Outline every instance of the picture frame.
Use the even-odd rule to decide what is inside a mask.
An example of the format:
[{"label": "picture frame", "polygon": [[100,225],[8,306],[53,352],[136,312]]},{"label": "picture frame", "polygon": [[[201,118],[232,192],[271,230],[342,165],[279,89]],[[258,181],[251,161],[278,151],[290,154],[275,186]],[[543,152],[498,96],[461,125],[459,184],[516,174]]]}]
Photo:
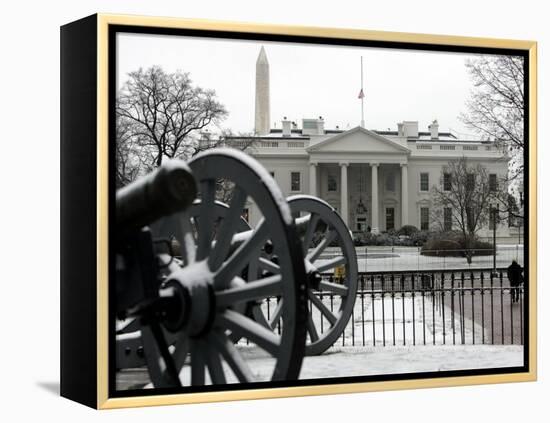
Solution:
[{"label": "picture frame", "polygon": [[[96,409],[531,381],[537,378],[537,296],[536,252],[537,251],[537,45],[535,41],[501,40],[501,39],[98,14],[68,24],[61,28],[61,395]],[[135,314],[125,313],[124,318],[138,316],[142,338],[147,328],[154,328],[142,322],[145,303],[137,301],[120,306],[126,301],[128,294],[114,285],[119,278],[117,254],[120,253],[119,237],[122,225],[119,220],[119,201],[116,178],[117,102],[120,101],[120,73],[122,49],[120,36],[134,34],[152,38],[157,43],[165,37],[208,41],[227,40],[230,49],[239,42],[262,43],[308,49],[308,46],[416,52],[435,55],[445,53],[513,56],[523,58],[523,92],[525,103],[521,110],[523,114],[522,171],[521,171],[522,224],[518,228],[523,228],[522,254],[524,279],[526,282],[521,288],[520,314],[513,308],[513,285],[503,285],[503,272],[506,278],[506,268],[497,269],[497,224],[493,228],[494,265],[488,268],[468,267],[455,273],[455,268],[447,276],[441,276],[442,284],[436,285],[439,277],[433,269],[418,267],[415,272],[377,271],[375,276],[360,269],[333,265],[335,279],[359,279],[361,274],[366,278],[354,288],[359,290],[352,300],[381,301],[392,308],[392,323],[388,323],[388,332],[393,330],[393,336],[386,338],[386,322],[375,329],[375,316],[370,322],[374,338],[384,332],[383,344],[386,346],[386,340],[395,347],[396,339],[402,340],[405,346],[405,298],[422,297],[422,311],[425,313],[425,296],[433,295],[429,311],[434,313],[432,324],[436,324],[435,310],[439,306],[445,315],[445,301],[453,301],[450,309],[454,315],[448,324],[444,316],[439,318],[442,322],[443,342],[446,340],[446,324],[452,325],[453,345],[459,345],[454,336],[462,337],[462,343],[465,343],[465,306],[472,315],[481,311],[486,304],[483,296],[500,299],[501,335],[504,344],[505,313],[507,319],[510,312],[511,344],[514,344],[514,313],[520,318],[522,365],[512,364],[492,367],[486,364],[477,368],[447,368],[441,364],[428,371],[426,369],[409,370],[373,374],[340,373],[326,376],[310,373],[301,376],[308,342],[311,351],[317,339],[324,338],[323,333],[315,334],[306,321],[307,312],[301,316],[292,311],[291,305],[302,301],[302,306],[294,305],[296,310],[304,307],[307,301],[298,299],[305,295],[310,285],[300,288],[298,272],[305,278],[303,260],[297,258],[290,240],[299,226],[298,220],[290,222],[283,218],[287,205],[280,206],[281,191],[277,187],[270,192],[274,199],[261,212],[266,220],[273,209],[282,208],[269,220],[275,227],[278,221],[284,222],[278,231],[273,230],[271,241],[280,252],[280,272],[289,271],[293,282],[279,296],[286,300],[281,313],[288,313],[290,317],[283,317],[283,334],[278,342],[288,346],[273,354],[275,362],[272,375],[258,382],[212,383],[217,378],[224,381],[227,374],[227,365],[217,372],[216,363],[203,363],[200,385],[167,387],[161,384],[167,373],[169,359],[166,357],[167,350],[175,358],[176,342],[154,354],[146,352],[139,365],[147,369],[153,389],[129,387],[116,378],[124,366],[117,360],[117,319],[121,319],[119,311],[124,308],[126,313],[131,308]],[[369,200],[375,205],[379,187],[384,184],[384,190],[395,190],[394,184],[398,184],[402,201],[405,195],[402,187],[409,181],[403,162],[385,162],[386,150],[374,153],[376,158],[369,162],[369,174],[363,178],[360,162],[351,160],[340,152],[321,150],[338,138],[358,136],[389,145],[404,157],[411,153],[405,152],[414,137],[416,150],[420,145],[436,145],[436,140],[443,139],[443,132],[439,133],[435,120],[424,143],[419,128],[404,120],[396,133],[367,130],[363,122],[357,126],[332,132],[330,137],[320,139],[317,145],[310,141],[316,134],[307,130],[322,131],[322,136],[330,133],[320,125],[325,121],[321,119],[304,119],[301,130],[284,116],[280,129],[272,130],[268,111],[267,117],[256,111],[254,142],[260,139],[272,143],[284,142],[286,150],[305,147],[291,144],[304,142],[305,138],[309,144],[309,181],[305,178],[306,171],[291,170],[287,179],[278,179],[279,167],[271,172],[275,182],[288,185],[283,191],[289,194],[303,193],[304,187],[309,182],[310,192],[320,196],[323,191],[348,191],[348,180],[353,181],[356,176],[359,195],[352,203],[351,196],[335,196],[332,204],[330,195],[325,198],[328,205],[343,216],[343,223],[356,232],[368,233],[393,230],[398,220],[404,224],[409,222],[404,216],[416,214],[419,228],[435,219],[425,204],[433,204],[426,200],[423,202],[422,191],[429,191],[429,174],[422,171],[414,182],[419,186],[409,184],[410,197],[418,194],[419,200],[406,210],[389,204],[359,213],[359,204],[364,183],[371,182],[371,191],[367,190]],[[254,176],[242,179],[236,175],[233,183],[244,188],[252,203],[261,206],[265,195],[246,187],[251,179],[261,178],[268,170],[255,168],[241,153],[218,158],[220,164],[218,171],[210,170],[218,180],[229,174],[230,162],[246,163],[246,171],[239,167],[235,174]],[[485,345],[484,317],[479,330],[476,318],[472,318],[472,330],[467,334],[472,337],[472,344],[478,343],[481,336]],[[196,300],[201,296],[188,287],[187,300],[181,300],[190,307],[193,302],[204,301],[208,308],[215,308],[208,300]],[[354,257],[354,262],[361,263],[355,245],[352,253],[341,243],[342,253],[347,257],[346,265]],[[338,327],[337,340],[346,343],[346,321],[340,329],[336,316],[331,328]],[[403,338],[396,337],[396,304],[403,308],[397,331],[403,323]],[[197,178],[206,166],[193,158],[190,172]],[[266,95],[258,100],[258,91],[269,89],[269,81],[256,83],[256,110]],[[342,287],[335,287],[332,279],[324,281],[324,275],[318,276],[331,293],[342,292]],[[491,145],[456,141],[463,148],[460,151],[482,146],[490,151]],[[401,175],[396,182],[385,176],[390,166],[395,166]],[[422,319],[422,326],[417,326],[413,317],[412,331],[424,330],[424,347],[426,344],[426,318]],[[202,330],[189,336],[189,326],[184,327],[191,344],[204,335]],[[250,136],[232,135],[225,138],[237,145]],[[237,344],[240,342],[237,329],[223,334]],[[252,222],[257,211],[252,207],[246,208],[246,220]],[[485,219],[497,221],[498,208],[492,207]],[[363,106],[363,63],[361,58],[361,89],[358,98]],[[133,198],[137,190],[126,197],[133,201],[128,204],[138,207],[143,204]],[[139,40],[134,46],[137,52],[133,55],[146,57],[146,50],[140,51]],[[456,294],[461,317],[455,321],[455,303]],[[204,346],[195,355],[205,354],[206,358],[212,349]],[[365,346],[365,321],[362,317],[362,326],[356,326],[363,331],[362,346]],[[188,366],[193,379],[193,364],[182,361],[181,368]],[[200,198],[206,201],[206,192],[199,183]],[[389,281],[391,277],[391,290],[385,291],[384,277]],[[165,216],[176,211],[171,206],[162,210]],[[494,305],[491,305],[491,325],[495,326]],[[464,295],[470,295],[472,306],[465,305]],[[163,363],[154,371],[150,360]],[[291,252],[286,262],[281,252],[286,249]],[[496,350],[487,353],[488,360],[496,356]],[[382,348],[376,343],[382,340],[372,339],[373,348]],[[497,184],[487,175],[487,186]],[[283,141],[271,139],[271,134],[283,137]],[[275,232],[286,234],[277,242]],[[364,259],[369,259],[368,245],[364,251]],[[262,66],[262,52],[255,67]],[[318,348],[321,357],[328,347]],[[353,303],[349,309],[347,320],[353,313]],[[292,333],[287,343],[284,339],[285,333]],[[325,316],[330,320],[331,313],[320,317],[321,325]],[[267,132],[263,133],[258,128],[267,125]],[[436,291],[443,302],[435,302]],[[352,149],[346,151],[351,155],[360,153]],[[201,156],[208,163],[213,156]],[[274,261],[264,264],[272,270]],[[483,271],[486,271],[486,285],[483,285]],[[374,306],[369,309],[374,316],[377,313]],[[189,354],[184,354],[182,360],[189,360]],[[152,339],[159,339],[151,329]],[[332,355],[345,354],[341,349]],[[327,359],[336,364],[337,357]],[[460,333],[454,323],[460,322]],[[411,165],[410,176],[416,173]],[[217,296],[217,308],[222,300]],[[326,173],[318,168],[325,165]],[[381,355],[387,354],[387,350],[380,350]],[[509,308],[504,308],[504,303],[509,302]],[[167,323],[161,328],[166,333]],[[520,253],[516,252],[516,259],[519,261]],[[435,346],[435,328],[432,333]],[[372,348],[368,354],[377,354]],[[194,190],[186,184],[188,192]],[[207,208],[199,209],[203,215]],[[471,273],[471,286],[467,275]],[[440,216],[444,225],[446,217]],[[147,222],[153,224],[151,215]],[[254,338],[261,345],[263,340]],[[343,305],[344,296],[339,297]],[[480,297],[481,310],[477,302]],[[212,326],[204,325],[209,331]],[[352,205],[358,204],[352,212]],[[411,129],[415,135],[408,134]],[[401,288],[395,288],[401,282]]]}]

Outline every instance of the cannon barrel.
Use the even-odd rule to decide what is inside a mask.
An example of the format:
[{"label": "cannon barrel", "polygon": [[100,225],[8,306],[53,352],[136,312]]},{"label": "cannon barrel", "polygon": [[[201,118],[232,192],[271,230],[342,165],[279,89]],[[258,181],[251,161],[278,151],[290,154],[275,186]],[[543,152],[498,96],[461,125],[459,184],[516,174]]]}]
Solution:
[{"label": "cannon barrel", "polygon": [[182,160],[173,159],[163,163],[158,169],[142,178],[118,190],[116,194],[116,218],[117,230],[123,234],[147,225],[164,216],[189,207],[197,195],[196,182],[188,165]]}]

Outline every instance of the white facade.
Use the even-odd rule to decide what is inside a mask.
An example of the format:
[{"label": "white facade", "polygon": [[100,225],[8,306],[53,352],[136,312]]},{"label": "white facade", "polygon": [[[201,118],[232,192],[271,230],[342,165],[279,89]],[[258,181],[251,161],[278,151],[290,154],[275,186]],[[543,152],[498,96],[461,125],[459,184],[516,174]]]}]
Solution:
[{"label": "white facade", "polygon": [[[370,228],[373,232],[397,229],[406,224],[410,224],[420,228],[427,225],[421,221],[421,208],[427,208],[431,217],[431,206],[430,191],[433,185],[441,184],[444,167],[452,160],[466,156],[471,164],[480,163],[486,168],[489,174],[496,174],[499,180],[507,176],[508,161],[492,143],[457,140],[448,133],[432,138],[430,133],[420,133],[414,138],[390,131],[378,132],[357,127],[346,131],[303,136],[300,130],[295,129],[290,136],[284,136],[281,131],[272,130],[271,136],[258,137],[248,151],[272,173],[284,195],[308,194],[320,197],[337,209],[352,231],[364,231]],[[251,205],[249,211],[251,223],[257,220],[257,210]],[[503,225],[499,229],[499,236],[507,236],[507,226]],[[433,222],[428,221],[427,227],[433,229]],[[420,186],[423,177],[425,186]]]}]

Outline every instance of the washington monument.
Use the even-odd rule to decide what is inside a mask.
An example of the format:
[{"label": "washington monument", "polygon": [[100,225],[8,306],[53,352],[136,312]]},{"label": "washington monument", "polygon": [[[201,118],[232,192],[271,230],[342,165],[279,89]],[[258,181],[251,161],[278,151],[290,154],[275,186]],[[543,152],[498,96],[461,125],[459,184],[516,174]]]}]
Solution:
[{"label": "washington monument", "polygon": [[255,110],[255,135],[265,135],[269,134],[270,128],[270,104],[269,69],[269,65],[264,47],[262,45],[256,64],[256,87]]}]

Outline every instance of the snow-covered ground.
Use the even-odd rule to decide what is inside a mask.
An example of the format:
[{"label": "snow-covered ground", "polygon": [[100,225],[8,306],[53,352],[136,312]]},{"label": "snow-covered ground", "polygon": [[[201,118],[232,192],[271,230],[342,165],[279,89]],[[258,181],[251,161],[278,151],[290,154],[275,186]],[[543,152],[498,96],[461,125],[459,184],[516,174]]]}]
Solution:
[{"label": "snow-covered ground", "polygon": [[[362,300],[356,300],[353,319],[347,326],[343,336],[324,353],[318,356],[304,358],[300,379],[379,375],[479,369],[523,366],[523,345],[479,345],[483,328],[466,317],[462,323],[457,314],[453,317],[447,306],[443,314],[443,308],[436,304],[432,308],[432,301],[428,298],[406,296],[404,303],[401,297],[390,297],[373,299],[367,295]],[[270,380],[276,361],[260,348],[242,340],[236,345],[257,381]],[[146,369],[132,369],[117,374],[117,385],[121,389],[145,385],[149,380]],[[228,383],[237,383],[237,379],[226,363],[222,363]],[[190,383],[190,367],[186,364],[180,374],[184,386]],[[314,313],[313,317],[318,328],[320,324],[320,314]],[[338,310],[339,304],[336,297],[332,305],[333,310]],[[330,299],[324,297],[324,303],[330,308]],[[457,345],[452,345],[454,328]],[[444,327],[446,344],[442,346]],[[475,334],[476,344],[471,343]],[[210,383],[207,371],[206,382]],[[435,337],[436,345],[431,345]],[[386,341],[383,347],[383,335]]]},{"label": "snow-covered ground", "polygon": [[[466,345],[444,346],[423,345],[421,346],[362,347],[334,347],[322,355],[304,358],[299,379],[313,379],[339,377],[368,376],[461,370],[469,370],[523,366],[523,347],[515,345]],[[274,367],[274,360],[266,353],[255,346],[239,346],[240,351],[257,381],[270,381]],[[142,387],[147,384],[146,388],[151,388],[146,368],[123,371],[117,375],[118,390],[133,387]],[[190,384],[190,368],[186,364],[180,374],[184,387]],[[238,383],[236,378],[224,361],[223,366],[228,383]],[[212,383],[206,371],[206,384]]]},{"label": "snow-covered ground", "polygon": [[[370,246],[366,247],[356,247],[358,263],[358,269],[360,272],[428,270],[493,268],[493,255],[474,257],[471,265],[468,265],[465,259],[461,257],[437,257],[420,255],[418,247],[385,247]],[[513,260],[517,260],[519,264],[523,266],[523,245],[497,245],[497,267],[506,267],[510,265]],[[327,248],[322,257],[329,258],[333,249]],[[319,260],[316,265],[323,263],[323,260]]]},{"label": "snow-covered ground", "polygon": [[[320,356],[305,357],[299,379],[395,374],[457,370],[463,370],[523,366],[523,346],[466,345],[446,346],[421,345],[423,346],[359,347],[335,347]],[[265,380],[272,368],[271,361],[260,352],[251,350],[249,358],[250,366],[260,380]]]},{"label": "snow-covered ground", "polygon": [[[455,344],[466,344],[481,343],[483,327],[467,318],[462,322],[458,312],[453,314],[447,306],[444,311],[440,303],[433,303],[430,297],[412,296],[408,293],[404,298],[398,294],[394,298],[387,296],[383,298],[377,296],[373,299],[368,293],[362,298],[358,297],[355,303],[354,313],[344,332],[344,339],[340,338],[334,346],[344,346],[405,345],[435,344],[440,345],[453,343],[453,330]],[[320,316],[314,310],[315,321],[319,322]],[[329,308],[329,301],[325,299],[325,303]]]}]

